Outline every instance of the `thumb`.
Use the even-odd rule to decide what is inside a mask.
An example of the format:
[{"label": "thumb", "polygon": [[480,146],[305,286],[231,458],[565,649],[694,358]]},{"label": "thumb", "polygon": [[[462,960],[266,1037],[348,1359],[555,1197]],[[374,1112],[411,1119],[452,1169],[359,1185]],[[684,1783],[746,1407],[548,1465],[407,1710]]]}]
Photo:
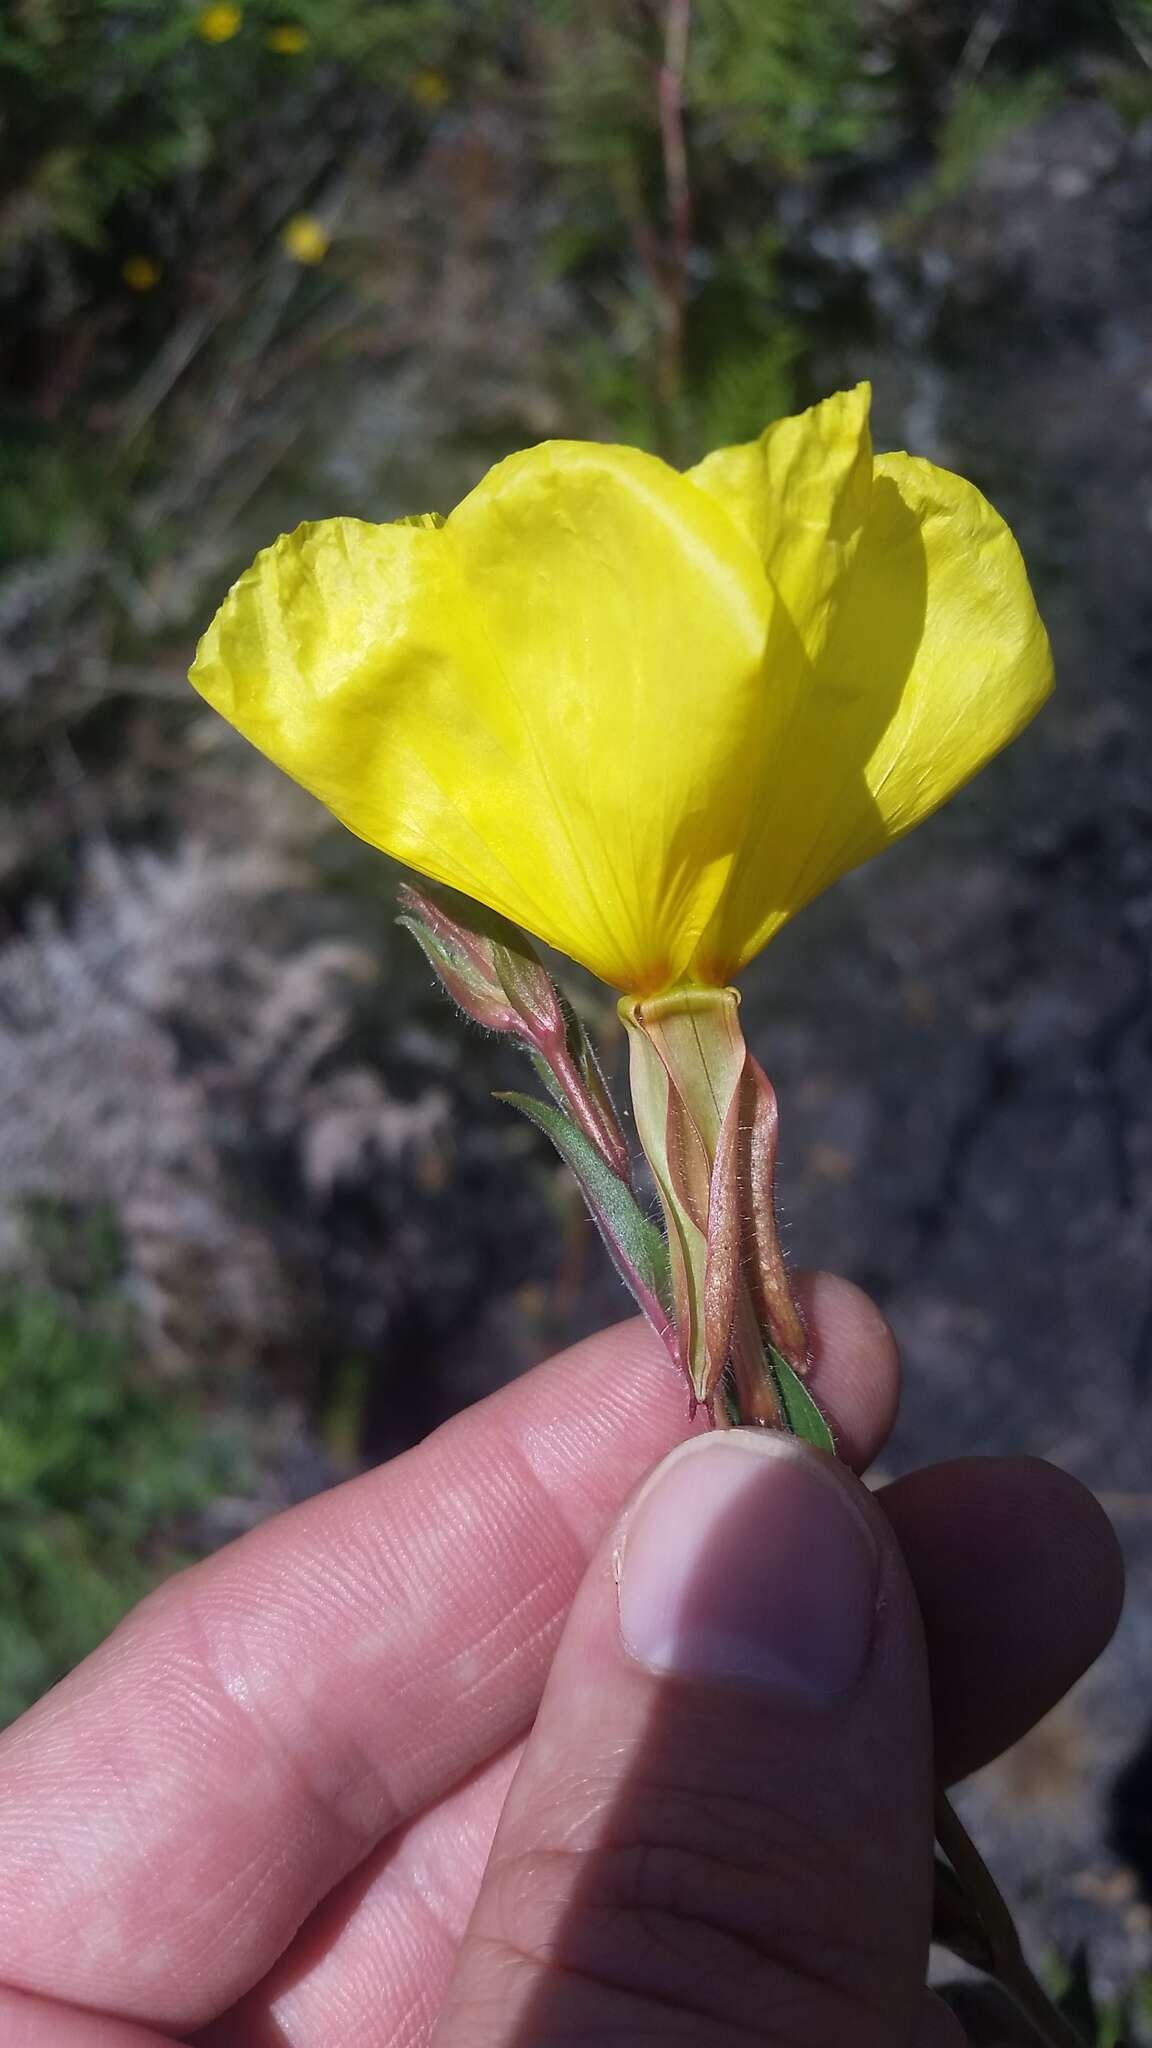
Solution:
[{"label": "thumb", "polygon": [[564,2048],[565,2043],[832,2044],[871,2048],[958,2037],[929,2018],[924,1984],[931,1906],[932,1841],[930,1731],[925,1659],[915,1599],[889,1526],[864,1489],[837,1463],[782,1436],[741,1429],[688,1440],[656,1469],[595,1561],[579,1593],[506,1807],[436,2037],[437,2048]]}]

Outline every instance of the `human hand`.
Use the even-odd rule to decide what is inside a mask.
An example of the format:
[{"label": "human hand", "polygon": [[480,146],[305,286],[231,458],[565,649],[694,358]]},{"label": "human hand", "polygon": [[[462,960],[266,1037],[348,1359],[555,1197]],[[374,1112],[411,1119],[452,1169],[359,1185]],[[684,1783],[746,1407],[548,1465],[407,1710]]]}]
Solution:
[{"label": "human hand", "polygon": [[[1116,1542],[1092,1496],[1055,1469],[1032,1460],[956,1460],[894,1483],[874,1501],[841,1469],[793,1446],[720,1437],[677,1456],[624,1516],[619,1602],[614,1581],[621,1503],[684,1432],[683,1391],[657,1344],[632,1323],[579,1346],[460,1417],[415,1451],[271,1522],[155,1593],[92,1657],[0,1740],[0,1985],[0,2038],[11,2048],[153,2048],[187,2039],[218,2048],[512,2048],[613,2039],[623,2044],[850,2043],[857,2048],[950,2048],[962,2037],[922,1986],[932,1885],[929,1677],[912,1585],[923,1613],[939,1776],[947,1782],[991,1758],[1050,1708],[1108,1639],[1121,1597]],[[820,1275],[801,1286],[816,1351],[813,1385],[850,1463],[862,1470],[885,1439],[896,1401],[897,1357],[878,1312],[848,1284]]]}]

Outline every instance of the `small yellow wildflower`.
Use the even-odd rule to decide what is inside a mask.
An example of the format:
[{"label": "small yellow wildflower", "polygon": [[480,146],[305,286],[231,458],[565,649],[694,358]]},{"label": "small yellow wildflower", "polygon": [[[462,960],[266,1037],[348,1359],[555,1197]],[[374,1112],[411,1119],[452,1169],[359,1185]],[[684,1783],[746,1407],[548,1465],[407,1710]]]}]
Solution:
[{"label": "small yellow wildflower", "polygon": [[500,462],[448,517],[375,525],[344,517],[301,527],[266,550],[234,587],[201,643],[191,680],[211,702],[354,831],[415,869],[488,905],[631,995],[727,983],[812,896],[924,820],[1023,728],[1051,688],[1050,652],[1018,550],[1005,523],[971,484],[919,458],[872,454],[866,385],[769,427],[756,442],[716,451],[684,475],[635,448],[550,442]]},{"label": "small yellow wildflower", "polygon": [[414,74],[409,84],[410,96],[422,107],[433,111],[443,106],[451,97],[451,86],[444,74],[432,67]]},{"label": "small yellow wildflower", "polygon": [[307,48],[310,42],[309,32],[300,24],[284,24],[271,29],[266,36],[266,46],[277,54],[288,55],[300,54]]},{"label": "small yellow wildflower", "polygon": [[330,248],[330,238],[323,224],[313,214],[301,213],[292,217],[283,228],[280,241],[287,254],[302,265],[314,266],[322,263]]},{"label": "small yellow wildflower", "polygon": [[240,30],[243,18],[242,9],[224,0],[218,0],[218,4],[212,4],[202,9],[197,20],[197,30],[202,39],[212,44],[220,44],[232,39]]},{"label": "small yellow wildflower", "polygon": [[133,292],[146,293],[152,290],[159,282],[162,274],[159,265],[146,255],[136,254],[125,259],[121,266],[121,277]]}]

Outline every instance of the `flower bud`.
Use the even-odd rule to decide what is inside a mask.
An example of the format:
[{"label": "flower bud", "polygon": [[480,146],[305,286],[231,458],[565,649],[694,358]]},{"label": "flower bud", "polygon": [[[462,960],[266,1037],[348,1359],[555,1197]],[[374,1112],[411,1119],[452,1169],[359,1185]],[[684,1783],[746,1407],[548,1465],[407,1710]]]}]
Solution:
[{"label": "flower bud", "polygon": [[398,892],[405,915],[398,921],[414,935],[445,989],[462,1010],[485,1029],[517,1038],[533,1055],[551,1092],[619,1180],[630,1183],[630,1158],[627,1144],[593,1049],[579,1019],[551,979],[531,945],[518,928],[494,913],[471,905],[467,924],[438,897],[404,884]]}]

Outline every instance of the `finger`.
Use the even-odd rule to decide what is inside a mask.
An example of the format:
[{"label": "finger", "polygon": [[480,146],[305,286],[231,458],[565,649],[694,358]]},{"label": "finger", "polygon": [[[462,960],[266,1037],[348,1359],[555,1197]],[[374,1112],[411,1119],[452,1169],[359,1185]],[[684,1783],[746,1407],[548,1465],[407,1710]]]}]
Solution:
[{"label": "finger", "polygon": [[[945,1779],[983,1763],[1023,1732],[1025,1711],[1037,1720],[1051,1709],[1105,1639],[1116,1609],[1115,1541],[1093,1498],[1051,1468],[1029,1459],[972,1460],[943,1465],[879,1494],[881,1506],[890,1499],[912,1581],[921,1587],[937,1723],[937,1765]],[[344,2048],[375,2048],[385,1998],[413,2029],[411,2040],[426,2041],[452,1970],[457,1938],[470,1916],[515,1756],[504,1757],[373,1854],[357,1874],[317,1911],[304,1934],[218,2032],[205,2036],[212,2048],[322,2048],[338,2000]],[[955,2020],[935,2001],[928,2002],[923,2040],[956,2040]],[[980,1630],[955,1630],[952,1604],[963,1610],[976,1596]],[[1048,1620],[1047,1632],[1021,1631],[1021,1615],[1031,1609]],[[1070,1584],[1078,1600],[1070,1638],[1065,1608]],[[994,1582],[999,1590],[991,1603],[983,1589]]]},{"label": "finger", "polygon": [[[0,1741],[0,1980],[180,2031],[214,2016],[265,1972],[316,1904],[383,1837],[513,1741],[530,1722],[564,1616],[593,1546],[627,1492],[687,1427],[685,1391],[659,1346],[633,1323],[580,1346],[459,1418],[414,1452],[267,1525],[155,1594],[103,1648]],[[863,1297],[821,1281],[810,1294],[816,1381],[857,1455],[869,1455],[892,1397],[868,1403],[860,1361],[872,1357],[878,1379],[896,1371],[891,1339]],[[861,1312],[851,1340],[853,1299]]]},{"label": "finger", "polygon": [[1054,1706],[1106,1646],[1118,1621],[1123,1598],[1123,1561],[1112,1526],[1094,1496],[1075,1479],[1037,1458],[970,1458],[942,1463],[895,1481],[878,1496],[904,1550],[923,1614],[930,1659],[939,1775],[946,1784],[959,1779],[1009,1748]]},{"label": "finger", "polygon": [[921,2015],[933,1885],[929,1694],[919,1617],[904,1562],[886,1519],[842,1467],[790,1439],[737,1430],[680,1447],[643,1490],[623,1526],[617,1597],[611,1542],[602,1548],[577,1599],[507,1804],[439,2029],[436,2048],[510,2048],[516,2041],[660,2040],[679,2044],[852,2042],[860,2048],[899,2048]]},{"label": "finger", "polygon": [[841,1458],[859,1472],[865,1470],[886,1441],[894,1422],[900,1394],[900,1364],[898,1348],[890,1327],[870,1297],[852,1283],[832,1273],[817,1272],[796,1276],[795,1291],[805,1320],[811,1352],[810,1388],[830,1422]]},{"label": "finger", "polygon": [[933,1992],[926,1992],[911,2048],[967,2048],[968,2038],[956,2016]]},{"label": "finger", "polygon": [[83,2011],[0,1986],[0,2039],[6,2048],[178,2048],[173,2038],[119,2019]]},{"label": "finger", "polygon": [[382,1845],[323,1901],[291,1947],[253,1991],[196,2036],[197,2048],[328,2048],[338,2014],[340,2048],[412,2048],[429,2039],[479,1887],[501,1810],[523,1746],[515,1745]]}]

